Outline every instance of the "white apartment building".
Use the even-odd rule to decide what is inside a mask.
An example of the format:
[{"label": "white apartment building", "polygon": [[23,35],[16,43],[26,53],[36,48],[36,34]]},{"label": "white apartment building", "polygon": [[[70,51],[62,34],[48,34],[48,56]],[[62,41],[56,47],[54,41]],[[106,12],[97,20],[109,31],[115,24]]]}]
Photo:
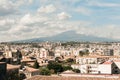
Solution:
[{"label": "white apartment building", "polygon": [[94,64],[101,63],[110,59],[109,58],[108,56],[87,56],[85,57],[77,57],[76,59],[76,63],[79,64]]},{"label": "white apartment building", "polygon": [[70,66],[74,69],[79,69],[80,70],[81,65],[78,64],[74,64]]},{"label": "white apartment building", "polygon": [[120,70],[114,62],[110,61],[107,61],[102,64],[87,64],[81,65],[80,69],[81,73],[86,74],[116,74],[120,73]]},{"label": "white apartment building", "polygon": [[40,49],[35,51],[37,52],[35,53],[38,59],[39,58],[47,58],[48,54],[49,54],[48,50],[47,50],[44,48],[40,48]]}]

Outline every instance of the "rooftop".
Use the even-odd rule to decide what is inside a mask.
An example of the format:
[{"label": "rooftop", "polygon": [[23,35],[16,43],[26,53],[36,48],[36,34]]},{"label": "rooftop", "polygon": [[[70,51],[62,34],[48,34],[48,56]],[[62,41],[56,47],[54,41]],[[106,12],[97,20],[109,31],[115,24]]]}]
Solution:
[{"label": "rooftop", "polygon": [[63,76],[65,77],[61,76],[43,76],[38,75],[34,76],[26,80],[120,80],[117,78],[101,78],[87,77],[72,77],[68,76],[70,77],[66,76],[67,77]]},{"label": "rooftop", "polygon": [[6,62],[0,62],[0,64],[4,64]]},{"label": "rooftop", "polygon": [[120,58],[120,56],[83,56],[81,57],[76,57],[79,58]]},{"label": "rooftop", "polygon": [[38,69],[37,69],[30,67],[28,67],[27,65],[26,70],[30,72],[35,72],[40,70]]},{"label": "rooftop", "polygon": [[102,64],[110,64],[110,65],[114,62],[110,61],[107,61]]},{"label": "rooftop", "polygon": [[19,69],[20,65],[15,65],[7,64],[7,70],[14,69]]},{"label": "rooftop", "polygon": [[68,71],[65,71],[61,74],[74,74],[76,73],[71,70],[66,70]]}]

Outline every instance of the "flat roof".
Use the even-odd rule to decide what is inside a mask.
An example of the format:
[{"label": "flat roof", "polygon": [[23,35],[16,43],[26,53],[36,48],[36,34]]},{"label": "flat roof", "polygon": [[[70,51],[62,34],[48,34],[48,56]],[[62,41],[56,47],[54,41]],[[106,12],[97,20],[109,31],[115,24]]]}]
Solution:
[{"label": "flat roof", "polygon": [[[108,78],[104,77],[106,78],[102,77],[104,78],[100,77],[87,77],[87,74],[86,77],[83,77],[79,76],[81,77],[77,76],[79,77],[75,76],[43,76],[37,75],[35,76],[34,76],[26,80],[119,80],[120,78]],[[97,76],[95,75],[94,75],[92,76]],[[111,74],[110,76],[112,76]]]},{"label": "flat roof", "polygon": [[30,72],[35,72],[40,70],[38,69],[37,69],[30,67],[27,66],[25,69]]},{"label": "flat roof", "polygon": [[15,65],[7,64],[7,70],[15,69],[19,69],[20,67],[20,65]]}]

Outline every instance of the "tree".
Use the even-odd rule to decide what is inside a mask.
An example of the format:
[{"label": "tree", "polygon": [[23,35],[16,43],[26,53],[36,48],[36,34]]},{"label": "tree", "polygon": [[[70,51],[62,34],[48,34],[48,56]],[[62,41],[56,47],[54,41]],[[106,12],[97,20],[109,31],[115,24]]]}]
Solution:
[{"label": "tree", "polygon": [[16,54],[17,56],[17,57],[21,59],[22,58],[22,54],[21,51],[17,50]]},{"label": "tree", "polygon": [[72,70],[72,67],[70,66],[63,66],[63,70],[65,70],[63,71]]},{"label": "tree", "polygon": [[55,60],[56,62],[60,62],[61,57],[60,59],[60,57],[56,57]]},{"label": "tree", "polygon": [[22,80],[26,78],[26,75],[24,73],[20,73],[20,80]]},{"label": "tree", "polygon": [[53,69],[55,73],[62,72],[63,70],[63,69],[62,65],[56,62],[50,62],[47,66],[47,67],[49,70]]},{"label": "tree", "polygon": [[36,61],[38,60],[36,60],[33,66],[33,68],[39,69],[38,68],[40,67],[38,62]]},{"label": "tree", "polygon": [[84,55],[84,52],[83,51],[79,51],[79,55],[82,56]]},{"label": "tree", "polygon": [[8,75],[7,76],[8,80],[17,80],[15,79],[20,80],[20,78],[19,74],[18,74],[14,72],[13,72]]},{"label": "tree", "polygon": [[50,70],[51,74],[54,74],[56,72],[52,69]]},{"label": "tree", "polygon": [[51,75],[51,73],[49,69],[47,68],[40,68],[40,74],[43,75]]},{"label": "tree", "polygon": [[89,55],[89,51],[90,50],[86,49],[82,51],[79,51],[79,54],[80,56]]},{"label": "tree", "polygon": [[72,70],[76,73],[80,73],[80,70],[78,69],[74,69]]},{"label": "tree", "polygon": [[73,63],[74,61],[74,59],[70,58],[69,57],[66,61],[69,63]]}]

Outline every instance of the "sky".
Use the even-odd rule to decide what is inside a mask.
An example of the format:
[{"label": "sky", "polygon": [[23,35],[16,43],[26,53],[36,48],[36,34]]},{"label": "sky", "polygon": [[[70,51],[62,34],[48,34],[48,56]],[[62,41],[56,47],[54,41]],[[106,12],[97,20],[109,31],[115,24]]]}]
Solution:
[{"label": "sky", "polygon": [[100,37],[109,38],[113,39],[120,40],[120,0],[0,0],[0,42],[7,41],[21,40],[35,38],[52,36],[66,31],[73,30],[77,33],[79,34],[90,35]]}]

